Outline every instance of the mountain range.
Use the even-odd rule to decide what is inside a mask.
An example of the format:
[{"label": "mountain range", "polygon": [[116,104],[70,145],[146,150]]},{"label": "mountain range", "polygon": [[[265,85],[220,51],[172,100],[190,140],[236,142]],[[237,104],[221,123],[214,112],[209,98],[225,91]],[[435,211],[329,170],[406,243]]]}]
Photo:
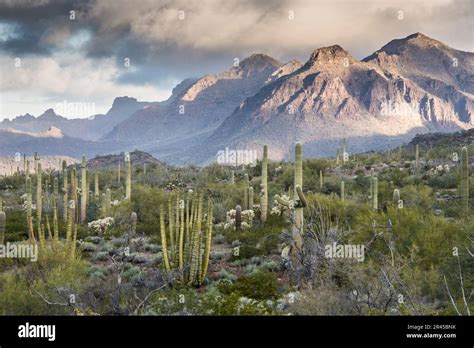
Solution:
[{"label": "mountain range", "polygon": [[187,79],[173,89],[171,97],[164,102],[141,102],[129,97],[116,98],[110,110],[104,115],[95,115],[87,119],[68,119],[58,115],[51,109],[36,118],[28,114],[0,122],[0,154],[9,154],[13,151],[65,155],[78,157],[84,152],[87,156],[138,149],[148,152],[163,161],[174,164],[202,164],[215,161],[217,152],[226,148],[261,151],[262,144],[270,144],[270,157],[274,159],[287,159],[291,145],[298,141],[305,143],[305,156],[332,156],[345,138],[350,152],[356,152],[393,147],[411,140],[417,133],[448,132],[474,127],[474,53],[459,51],[420,33],[416,33],[405,38],[393,40],[364,59],[358,60],[338,45],[316,49],[304,63],[295,60],[285,63],[263,54],[253,54],[222,73]]}]

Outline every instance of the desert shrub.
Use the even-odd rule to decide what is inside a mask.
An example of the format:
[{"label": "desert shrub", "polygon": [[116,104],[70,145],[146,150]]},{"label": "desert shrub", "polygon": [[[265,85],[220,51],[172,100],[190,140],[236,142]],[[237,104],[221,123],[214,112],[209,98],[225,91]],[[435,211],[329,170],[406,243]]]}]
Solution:
[{"label": "desert shrub", "polygon": [[238,293],[239,295],[257,300],[276,300],[279,296],[279,287],[277,278],[275,274],[267,271],[262,271],[249,275],[240,277],[234,284],[225,284],[224,282],[220,288],[221,292],[225,294]]}]

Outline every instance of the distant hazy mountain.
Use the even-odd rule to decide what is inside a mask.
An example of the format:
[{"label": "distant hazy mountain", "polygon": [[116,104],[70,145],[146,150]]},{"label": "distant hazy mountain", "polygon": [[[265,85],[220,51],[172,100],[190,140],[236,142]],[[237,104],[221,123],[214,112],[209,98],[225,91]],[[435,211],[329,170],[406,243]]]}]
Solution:
[{"label": "distant hazy mountain", "polygon": [[91,157],[99,153],[106,153],[113,152],[118,144],[112,144],[100,143],[71,137],[62,133],[59,129],[53,127],[45,132],[34,133],[32,132],[26,132],[10,129],[0,129],[0,156],[14,156],[16,152],[23,153],[30,155],[36,152],[42,156],[50,155],[53,156],[67,156],[78,159],[84,154]]},{"label": "distant hazy mountain", "polygon": [[[349,152],[389,148],[410,140],[418,133],[439,132],[450,132],[474,127],[474,53],[459,51],[417,32],[403,39],[394,40],[363,60],[358,60],[338,45],[316,49],[304,64],[294,60],[284,64],[264,54],[255,54],[222,73],[185,80],[174,89],[171,97],[165,102],[142,103],[132,98],[117,98],[108,114],[95,116],[93,120],[67,120],[50,110],[36,119],[29,115],[0,123],[0,127],[30,132],[44,132],[53,126],[61,130],[62,138],[34,138],[41,150],[45,142],[61,142],[67,147],[78,148],[79,137],[96,142],[84,142],[85,149],[93,149],[98,154],[140,149],[170,163],[204,163],[215,160],[217,151],[227,148],[261,150],[263,143],[270,144],[270,156],[275,159],[286,158],[293,143],[297,141],[303,142],[306,156],[334,155],[343,138],[347,140]],[[10,131],[9,136],[14,139],[16,135]]]},{"label": "distant hazy mountain", "polygon": [[138,110],[150,104],[145,102],[138,102],[135,98],[125,97],[119,97],[115,99],[111,108],[105,115],[101,114],[92,116],[84,119],[69,119],[55,113],[53,109],[46,110],[42,115],[35,117],[29,114],[17,117],[11,120],[6,119],[0,122],[0,129],[4,129],[9,128],[29,132],[42,132],[46,131],[51,127],[55,127],[61,130],[63,133],[72,137],[88,140],[98,140],[105,134],[112,130],[114,126],[125,120]]}]

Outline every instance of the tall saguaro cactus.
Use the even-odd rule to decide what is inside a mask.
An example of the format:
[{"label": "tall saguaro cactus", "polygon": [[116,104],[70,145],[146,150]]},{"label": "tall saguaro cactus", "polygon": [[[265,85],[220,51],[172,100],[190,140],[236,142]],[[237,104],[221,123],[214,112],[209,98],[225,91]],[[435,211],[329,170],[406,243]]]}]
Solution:
[{"label": "tall saguaro cactus", "polygon": [[98,200],[100,196],[99,181],[99,174],[96,166],[95,170],[94,187],[94,196],[96,200]]},{"label": "tall saguaro cactus", "polygon": [[81,171],[81,208],[80,223],[84,223],[86,219],[87,205],[87,199],[89,191],[87,183],[87,170],[86,157],[84,154],[82,158]]},{"label": "tall saguaro cactus", "polygon": [[66,163],[66,161],[62,162],[63,171],[62,169],[63,179],[63,186],[62,190],[63,194],[63,220],[66,224],[67,222],[67,214],[68,208],[67,210],[68,202],[68,173]]},{"label": "tall saguaro cactus", "polygon": [[347,156],[346,147],[346,141],[347,140],[343,139],[342,150],[342,164],[344,165],[346,161]]},{"label": "tall saguaro cactus", "polygon": [[130,154],[128,153],[125,154],[126,175],[126,200],[131,200],[131,165]]},{"label": "tall saguaro cactus", "polygon": [[34,239],[33,223],[32,212],[32,185],[31,178],[28,176],[26,179],[26,203],[27,221],[28,235],[30,240],[33,241]]},{"label": "tall saguaro cactus", "polygon": [[42,170],[41,163],[38,163],[37,166],[37,174],[36,172],[37,180],[36,203],[36,214],[37,218],[38,230],[40,229],[42,218],[42,204],[43,200],[42,183]]},{"label": "tall saguaro cactus", "polygon": [[419,146],[417,143],[415,150],[415,172],[418,177],[419,174]]},{"label": "tall saguaro cactus", "polygon": [[247,209],[253,210],[254,202],[254,192],[253,187],[250,186],[248,190],[248,202],[249,208]]},{"label": "tall saguaro cactus", "polygon": [[3,244],[4,244],[6,225],[6,213],[2,211],[0,211],[0,245]]},{"label": "tall saguaro cactus", "polygon": [[372,206],[374,210],[378,210],[378,181],[377,177],[374,176],[372,180],[373,182],[372,202]]},{"label": "tall saguaro cactus", "polygon": [[236,230],[241,230],[242,218],[242,210],[240,205],[237,205],[235,209],[235,224]]},{"label": "tall saguaro cactus", "polygon": [[461,193],[462,211],[464,219],[468,219],[469,215],[469,173],[468,152],[467,147],[463,147],[461,153]]},{"label": "tall saguaro cactus", "polygon": [[[295,143],[295,172],[294,181],[295,193],[298,186],[301,188],[303,187],[303,171],[302,148],[302,143]],[[303,230],[303,207],[295,207],[295,222],[297,227],[301,234]]]},{"label": "tall saguaro cactus", "polygon": [[264,222],[267,220],[268,202],[268,146],[264,145],[263,149],[262,172],[262,181],[261,186],[262,184],[261,201],[261,221]]},{"label": "tall saguaro cactus", "polygon": [[244,199],[243,206],[244,210],[251,209],[249,206],[248,201],[248,197],[249,181],[249,177],[247,173],[245,173],[244,176]]},{"label": "tall saguaro cactus", "polygon": [[341,201],[344,202],[345,200],[345,182],[343,181],[341,181],[340,194]]}]

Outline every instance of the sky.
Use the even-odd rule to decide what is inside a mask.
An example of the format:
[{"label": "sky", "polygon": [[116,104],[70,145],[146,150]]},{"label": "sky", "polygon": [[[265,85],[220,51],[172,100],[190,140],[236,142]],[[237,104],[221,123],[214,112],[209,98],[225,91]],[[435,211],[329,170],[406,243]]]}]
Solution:
[{"label": "sky", "polygon": [[50,107],[66,117],[83,117],[107,112],[116,96],[131,96],[143,101],[161,101],[169,97],[174,86],[184,79],[222,71],[232,66],[235,58],[243,59],[254,53],[265,53],[283,62],[294,58],[305,61],[316,48],[338,44],[361,60],[392,40],[420,32],[460,50],[474,52],[474,0],[247,0],[4,0],[0,0],[0,120],[28,113],[37,116]]}]

